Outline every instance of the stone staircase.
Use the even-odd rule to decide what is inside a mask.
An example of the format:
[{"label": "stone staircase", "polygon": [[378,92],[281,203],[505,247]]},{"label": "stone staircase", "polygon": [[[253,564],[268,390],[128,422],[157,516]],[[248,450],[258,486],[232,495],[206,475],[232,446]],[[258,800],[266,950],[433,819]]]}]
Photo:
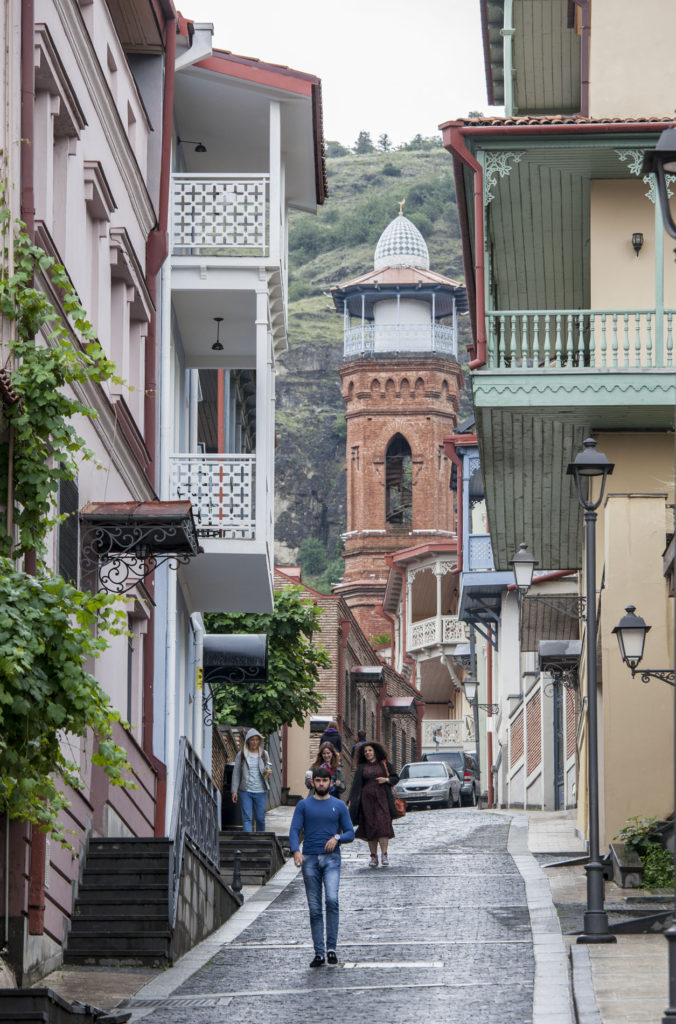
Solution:
[{"label": "stone staircase", "polygon": [[246,833],[238,829],[220,831],[219,839],[220,857],[220,870],[226,882],[231,883],[236,851],[240,851],[240,867],[241,881],[243,885],[264,885],[284,865],[285,853],[281,840],[274,832]]},{"label": "stone staircase", "polygon": [[90,840],[83,878],[75,905],[70,934],[64,959],[67,964],[165,967],[171,961],[171,937],[168,896],[171,841],[163,838],[99,838]]}]

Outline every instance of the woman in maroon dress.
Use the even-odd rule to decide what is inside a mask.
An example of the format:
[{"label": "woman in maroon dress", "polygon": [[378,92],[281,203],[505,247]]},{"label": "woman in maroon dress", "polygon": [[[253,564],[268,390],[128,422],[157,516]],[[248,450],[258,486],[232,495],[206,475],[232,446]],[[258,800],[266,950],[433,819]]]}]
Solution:
[{"label": "woman in maroon dress", "polygon": [[395,812],[392,788],[397,782],[398,778],[384,748],[377,742],[367,742],[358,748],[358,764],[352,783],[348,804],[352,822],[358,826],[355,835],[368,843],[371,856],[369,866],[378,867],[378,846],[380,846],[382,866],[389,866],[388,849],[389,839],[394,837],[392,822]]}]

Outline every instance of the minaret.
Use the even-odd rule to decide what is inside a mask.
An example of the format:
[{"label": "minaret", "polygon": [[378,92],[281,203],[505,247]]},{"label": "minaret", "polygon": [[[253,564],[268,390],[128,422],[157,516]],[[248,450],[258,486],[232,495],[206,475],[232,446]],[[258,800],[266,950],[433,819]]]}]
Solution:
[{"label": "minaret", "polygon": [[450,473],[442,442],[456,427],[462,374],[457,359],[457,315],[468,311],[465,286],[429,270],[429,252],[420,231],[400,212],[382,234],[375,250],[374,271],[331,290],[336,307],[344,316],[344,361],[340,368],[346,412],[347,525],[344,578],[334,591],[344,596],[367,637],[390,632],[392,623],[381,613],[388,572],[387,556],[400,550],[455,536],[454,508],[449,483]]}]

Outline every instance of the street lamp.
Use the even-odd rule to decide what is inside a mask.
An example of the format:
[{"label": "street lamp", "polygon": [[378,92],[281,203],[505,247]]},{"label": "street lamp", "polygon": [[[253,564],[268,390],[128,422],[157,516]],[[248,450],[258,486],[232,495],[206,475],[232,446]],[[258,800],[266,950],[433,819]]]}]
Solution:
[{"label": "street lamp", "polygon": [[465,698],[472,708],[476,716],[476,711],[480,708],[492,715],[497,715],[499,710],[499,705],[491,703],[482,703],[477,700],[478,686],[478,681],[474,678],[470,677],[466,677],[462,683]]},{"label": "street lamp", "polygon": [[665,229],[672,238],[676,238],[676,227],[670,211],[666,177],[667,174],[676,174],[676,128],[671,128],[661,133],[656,149],[645,150],[641,174],[647,174],[652,173],[656,174],[658,192],[663,220]]},{"label": "street lamp", "polygon": [[644,669],[637,671],[638,666],[643,656],[646,636],[651,627],[645,623],[644,619],[635,614],[635,607],[631,605],[626,607],[626,614],[612,631],[617,637],[621,655],[623,661],[631,670],[633,678],[638,673],[644,683],[648,683],[651,678],[657,678],[671,685],[675,685],[675,674],[673,670],[662,670]]},{"label": "street lamp", "polygon": [[[666,175],[676,173],[676,128],[671,128],[662,133],[655,150],[645,150],[641,174],[655,173],[662,216],[665,229],[672,238],[676,238],[676,227],[670,211]],[[676,922],[672,924],[665,934],[669,944],[669,1005],[663,1018],[663,1024],[676,1020]],[[674,692],[673,728],[674,732],[674,791],[676,795],[676,686]],[[671,672],[671,679],[665,680],[673,684],[675,676]],[[676,621],[673,640],[676,645]],[[648,673],[642,673],[644,683]],[[676,851],[673,862],[676,870]],[[676,659],[676,646],[674,654]],[[676,616],[676,604],[674,610]]]},{"label": "street lamp", "polygon": [[[599,850],[599,806],[596,641],[597,624],[596,617],[596,533],[597,510],[603,499],[605,484],[614,467],[603,453],[596,451],[596,439],[586,438],[583,449],[567,467],[567,474],[573,476],[580,506],[584,510],[585,532],[586,639],[588,694],[588,774],[589,796],[589,861],[586,867],[587,879],[587,907],[584,917],[584,930],[576,941],[584,943],[611,943],[617,940],[609,931],[607,915],[604,908],[604,879]],[[599,492],[597,501],[592,500],[590,483],[595,479],[599,480]]]},{"label": "street lamp", "polygon": [[526,543],[521,543],[518,551],[513,558],[510,563],[512,565],[517,592],[521,597],[525,597],[532,583],[534,571],[535,567],[539,564],[533,553],[528,550]]}]

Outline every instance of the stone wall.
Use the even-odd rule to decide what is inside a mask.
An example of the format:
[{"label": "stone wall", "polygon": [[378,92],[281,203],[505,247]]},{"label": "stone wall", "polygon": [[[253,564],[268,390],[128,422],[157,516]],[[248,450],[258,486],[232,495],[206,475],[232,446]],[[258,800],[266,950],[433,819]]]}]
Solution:
[{"label": "stone wall", "polygon": [[241,905],[241,899],[226,885],[221,877],[198,850],[186,838],[177,904],[177,911],[173,937],[173,958],[177,959],[223,924]]}]

